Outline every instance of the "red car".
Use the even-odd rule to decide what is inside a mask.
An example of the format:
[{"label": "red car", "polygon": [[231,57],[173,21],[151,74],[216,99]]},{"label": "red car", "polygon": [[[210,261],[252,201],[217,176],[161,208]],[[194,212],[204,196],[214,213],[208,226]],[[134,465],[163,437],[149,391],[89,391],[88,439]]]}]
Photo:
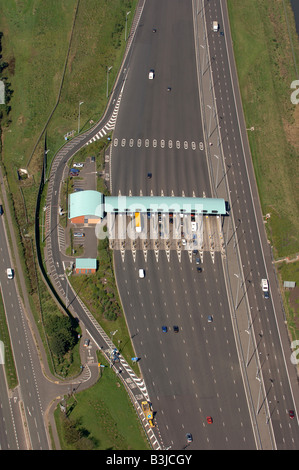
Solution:
[{"label": "red car", "polygon": [[292,420],[294,417],[294,411],[293,410],[289,410],[289,416]]},{"label": "red car", "polygon": [[211,416],[208,416],[207,419],[207,423],[212,424],[213,422],[213,420]]}]

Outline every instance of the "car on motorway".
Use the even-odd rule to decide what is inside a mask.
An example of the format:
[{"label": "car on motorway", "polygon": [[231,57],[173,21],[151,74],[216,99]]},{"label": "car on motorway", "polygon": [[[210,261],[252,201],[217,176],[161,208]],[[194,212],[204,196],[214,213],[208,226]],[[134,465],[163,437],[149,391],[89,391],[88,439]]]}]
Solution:
[{"label": "car on motorway", "polygon": [[179,327],[176,325],[173,326],[173,331],[176,333],[180,332],[179,331]]},{"label": "car on motorway", "polygon": [[75,168],[83,168],[84,166],[84,164],[82,163],[74,163],[73,166]]},{"label": "car on motorway", "polygon": [[0,215],[3,215],[4,211],[3,212],[3,207],[4,206],[0,205]]},{"label": "car on motorway", "polygon": [[73,235],[74,237],[79,238],[85,237],[85,234],[82,232],[74,232]]},{"label": "car on motorway", "polygon": [[155,73],[153,69],[152,68],[149,72],[149,79],[154,79]]},{"label": "car on motorway", "polygon": [[198,266],[197,267],[197,272],[200,273],[202,272],[202,268]]},{"label": "car on motorway", "polygon": [[186,433],[186,438],[188,443],[191,443],[193,440],[192,434],[190,433]]},{"label": "car on motorway", "polygon": [[162,331],[163,333],[167,333],[167,330],[168,332],[167,326],[163,325],[162,327]]},{"label": "car on motorway", "polygon": [[13,279],[14,275],[14,272],[12,268],[7,268],[7,278],[9,279]]},{"label": "car on motorway", "polygon": [[197,257],[196,260],[196,265],[199,265],[200,263],[200,258]]},{"label": "car on motorway", "polygon": [[292,420],[294,417],[294,411],[293,410],[289,410],[289,416]]},{"label": "car on motorway", "polygon": [[264,293],[264,297],[265,299],[269,299],[269,292],[267,291],[265,292]]},{"label": "car on motorway", "polygon": [[150,172],[147,173],[147,178],[150,179],[152,178],[152,173]]},{"label": "car on motorway", "polygon": [[207,423],[210,424],[214,423],[213,422],[213,420],[211,416],[209,416],[205,419],[207,419]]},{"label": "car on motorway", "polygon": [[144,269],[139,269],[139,278],[144,278],[145,277],[145,273]]},{"label": "car on motorway", "polygon": [[213,318],[212,315],[209,315],[208,318],[208,322],[213,322]]}]

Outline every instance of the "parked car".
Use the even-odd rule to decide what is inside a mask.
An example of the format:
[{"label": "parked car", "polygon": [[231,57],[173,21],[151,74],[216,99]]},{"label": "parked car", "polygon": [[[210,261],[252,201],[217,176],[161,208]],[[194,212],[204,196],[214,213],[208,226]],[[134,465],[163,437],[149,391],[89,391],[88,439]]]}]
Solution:
[{"label": "parked car", "polygon": [[75,232],[74,231],[73,236],[77,238],[77,237],[80,238],[85,237],[85,234],[82,232]]},{"label": "parked car", "polygon": [[80,170],[72,168],[70,171],[70,176],[78,176],[80,172],[78,171]]},{"label": "parked car", "polygon": [[84,166],[84,164],[82,163],[74,163],[73,166],[75,168],[83,168]]}]

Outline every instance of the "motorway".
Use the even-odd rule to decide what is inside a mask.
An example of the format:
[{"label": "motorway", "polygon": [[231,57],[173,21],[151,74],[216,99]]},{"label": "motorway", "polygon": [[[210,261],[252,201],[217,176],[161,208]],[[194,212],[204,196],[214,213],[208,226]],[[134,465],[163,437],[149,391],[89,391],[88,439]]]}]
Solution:
[{"label": "motorway", "polygon": [[[212,264],[209,254],[205,253],[203,274],[199,278],[186,256],[181,263],[172,255],[170,262],[161,254],[158,265],[150,252],[146,264],[142,253],[135,263],[127,254],[125,264],[115,252],[116,273],[121,296],[137,355],[141,357],[141,368],[153,405],[164,445],[179,449],[184,447],[185,432],[192,432],[194,441],[189,448],[221,448],[232,449],[269,448],[299,448],[298,420],[289,420],[288,409],[296,409],[277,325],[277,311],[282,314],[279,301],[274,305],[276,284],[271,282],[271,300],[267,301],[261,295],[260,280],[264,277],[274,280],[273,269],[266,268],[264,250],[269,257],[268,247],[261,245],[264,232],[257,220],[258,199],[252,187],[254,179],[249,173],[250,154],[244,143],[244,129],[240,124],[241,107],[236,98],[231,72],[233,65],[228,23],[223,8],[225,1],[186,2],[183,11],[178,1],[146,2],[135,42],[114,134],[117,144],[112,150],[112,194],[209,196],[222,191],[219,182],[211,179],[209,170],[221,156],[225,156],[219,174],[226,185],[224,197],[230,201],[232,222],[225,220],[224,227],[227,241],[231,241],[227,254],[238,259],[234,271],[229,273],[230,262],[223,268],[219,253]],[[256,361],[255,371],[257,381],[264,380],[253,406],[249,404],[253,392],[244,388],[235,340],[236,331],[231,319],[240,308],[242,302],[245,309],[245,319],[252,362]],[[199,36],[194,42],[193,17],[200,24],[200,18],[205,20],[205,30],[195,29]],[[224,34],[213,34],[211,24],[216,17]],[[232,301],[235,305],[235,313],[229,306],[231,283],[237,280]],[[255,427],[263,409],[266,432]],[[140,281],[137,274],[139,267],[145,268],[146,278]],[[155,70],[155,80],[147,79],[150,68]],[[175,336],[171,330],[176,323],[181,332]],[[170,330],[165,336],[160,330],[164,323]],[[206,418],[213,415],[214,425],[206,425]],[[207,323],[207,315],[214,315],[213,326]],[[201,152],[198,144],[205,141],[206,152]],[[198,150],[193,152],[189,142],[195,142]],[[198,82],[204,95],[199,99]],[[204,116],[206,134],[203,133],[202,115]],[[147,171],[152,172],[152,179],[146,179]],[[189,143],[188,149],[183,148],[182,142]],[[199,59],[196,66],[196,47]],[[213,100],[206,99],[210,92]],[[179,150],[175,142],[181,142]]]},{"label": "motorway", "polygon": [[[48,449],[48,442],[43,419],[43,407],[39,391],[37,380],[41,372],[41,366],[35,348],[31,332],[26,319],[22,301],[18,293],[16,277],[11,280],[7,279],[6,268],[14,266],[9,252],[6,233],[4,225],[4,215],[0,221],[0,259],[2,268],[0,275],[1,291],[7,319],[19,385],[15,390],[8,392],[5,380],[1,369],[1,413],[3,414],[1,444],[1,449],[26,449],[28,445],[38,449]],[[24,434],[23,423],[26,419],[29,431],[27,438]]]},{"label": "motorway", "polygon": [[[145,383],[137,381],[123,362],[122,379],[134,381],[137,391],[136,406],[141,395],[152,400],[157,425],[154,431],[153,448],[190,449],[251,449],[260,448],[297,449],[299,442],[297,412],[294,420],[289,419],[287,409],[296,409],[291,385],[295,387],[294,372],[285,361],[282,350],[289,350],[280,324],[282,315],[273,270],[262,224],[246,136],[237,89],[225,1],[185,1],[183,10],[179,0],[142,1],[137,12],[136,32],[124,62],[104,116],[99,124],[86,133],[75,138],[58,152],[51,169],[46,207],[47,272],[55,288],[72,313],[78,317],[97,346],[107,350],[112,347],[110,339],[106,336],[68,284],[65,270],[67,262],[59,252],[58,235],[59,189],[68,159],[114,120],[113,111],[119,106],[113,138],[120,144],[111,148],[111,182],[113,194],[140,194],[202,196],[224,196],[231,204],[230,216],[222,222],[227,246],[227,258],[215,253],[214,263],[208,251],[204,255],[203,272],[199,275],[185,253],[180,263],[174,251],[168,261],[164,253],[159,253],[159,264],[149,251],[146,263],[142,253],[138,253],[136,263],[128,252],[124,264],[119,253],[115,251],[115,265],[118,284],[130,331]],[[270,279],[271,299],[266,303],[261,294],[259,282],[264,275]],[[225,36],[211,34],[211,24],[216,15]],[[37,389],[30,391],[36,398],[28,399],[28,409],[38,397]],[[146,277],[140,280],[137,273],[140,266],[146,270]],[[193,443],[186,444],[186,432],[193,433]],[[155,69],[156,76],[151,82],[148,78],[149,69]],[[163,335],[160,327],[166,323],[170,331]],[[172,325],[179,325],[179,334],[172,331]],[[206,416],[213,416],[213,424],[207,424]],[[247,345],[250,354],[244,367]],[[152,172],[152,180],[146,179],[147,171]],[[36,435],[35,440],[37,449],[41,437]],[[215,321],[208,323],[207,318],[210,313]],[[245,333],[251,342],[244,343]]]}]

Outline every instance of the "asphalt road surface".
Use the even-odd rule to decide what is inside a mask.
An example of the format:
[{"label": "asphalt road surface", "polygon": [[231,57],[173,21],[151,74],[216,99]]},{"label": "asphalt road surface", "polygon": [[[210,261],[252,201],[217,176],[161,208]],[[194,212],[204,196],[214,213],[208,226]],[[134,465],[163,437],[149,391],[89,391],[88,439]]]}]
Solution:
[{"label": "asphalt road surface", "polygon": [[[210,135],[227,158],[219,175],[226,180],[230,190],[235,226],[225,225],[224,230],[242,264],[235,276],[239,281],[234,299],[237,311],[240,303],[248,300],[252,315],[251,332],[258,344],[254,354],[258,357],[257,379],[264,378],[264,395],[261,389],[254,406],[258,415],[262,405],[267,406],[265,421],[273,426],[275,441],[272,448],[298,448],[298,420],[290,421],[287,410],[295,407],[286,369],[272,296],[277,299],[276,286],[272,282],[271,301],[264,302],[259,283],[263,276],[273,280],[274,274],[267,271],[255,206],[255,194],[251,185],[244,139],[244,129],[240,123],[240,106],[231,83],[232,58],[227,55],[231,49],[223,2],[185,2],[184,7],[176,0],[157,2],[146,2],[134,44],[113,139],[112,162],[112,194],[194,195],[198,197],[214,195],[215,181],[210,180],[211,152],[201,150],[201,141],[208,148]],[[202,273],[199,277],[185,253],[180,264],[174,252],[169,263],[164,253],[159,254],[159,264],[151,252],[146,262],[140,252],[136,262],[127,254],[124,264],[117,252],[115,258],[118,283],[130,330],[153,405],[164,445],[179,450],[186,445],[185,433],[190,431],[194,437],[189,449],[203,448],[250,449],[262,446],[255,422],[239,364],[228,298],[228,285],[225,281],[221,257],[217,253],[213,264],[209,253],[205,253]],[[205,41],[196,45],[207,52],[202,57],[200,65],[196,62],[192,5],[197,15],[201,15],[203,3],[207,32],[198,31]],[[221,27],[215,36],[210,26],[216,17]],[[138,279],[137,271],[141,266],[146,272],[146,279]],[[205,73],[213,75],[208,85],[204,84]],[[155,78],[151,81],[147,75],[151,69],[155,71]],[[204,100],[212,90],[215,101]],[[167,324],[169,332],[162,334],[161,326]],[[208,135],[203,135],[203,114]],[[179,334],[172,331],[172,325],[179,325]],[[206,416],[213,416],[213,424],[207,424]],[[212,324],[206,323],[209,314],[215,319]],[[200,102],[199,81],[204,97]],[[147,172],[152,172],[152,179],[147,180]],[[216,117],[217,128],[212,127]]]}]

